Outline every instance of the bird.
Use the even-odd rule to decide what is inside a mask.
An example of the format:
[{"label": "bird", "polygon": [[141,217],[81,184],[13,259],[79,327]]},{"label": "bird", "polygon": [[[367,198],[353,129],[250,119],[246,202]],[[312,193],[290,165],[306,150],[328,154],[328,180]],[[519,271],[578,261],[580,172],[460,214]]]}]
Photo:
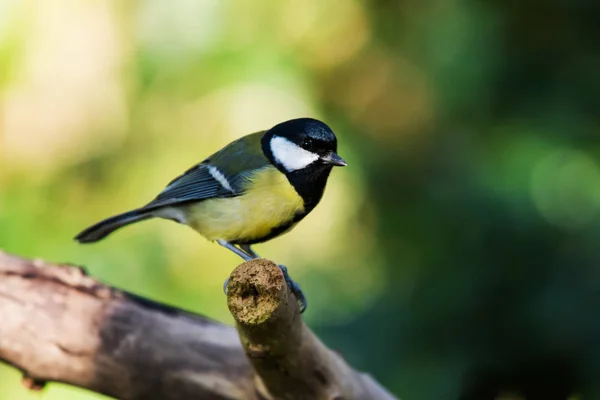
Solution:
[{"label": "bird", "polygon": [[[74,238],[80,243],[92,243],[103,239],[113,232],[125,226],[153,218],[160,218],[174,221],[191,227],[203,237],[228,249],[246,261],[260,257],[251,246],[268,241],[290,231],[317,206],[323,196],[330,173],[335,166],[347,166],[346,162],[337,153],[337,139],[331,128],[322,121],[311,118],[296,118],[279,123],[269,129],[249,134],[232,142],[175,178],[151,201],[143,206],[105,219],[83,230]],[[306,310],[306,299],[299,285],[290,278],[286,266],[280,265],[286,281],[299,302],[301,311]]]}]

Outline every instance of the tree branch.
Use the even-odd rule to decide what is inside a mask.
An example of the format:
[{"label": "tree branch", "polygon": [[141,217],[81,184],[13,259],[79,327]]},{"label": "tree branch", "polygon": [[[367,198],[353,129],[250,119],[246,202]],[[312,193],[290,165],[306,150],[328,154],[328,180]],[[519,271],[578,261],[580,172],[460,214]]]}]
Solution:
[{"label": "tree branch", "polygon": [[269,260],[261,259],[241,265],[232,273],[228,288],[228,306],[237,323],[237,327],[246,353],[271,394],[278,399],[294,400],[299,399],[366,399],[395,399],[379,386],[367,375],[354,372],[341,357],[327,348],[310,330],[302,321],[296,299],[288,289],[279,267]]},{"label": "tree branch", "polygon": [[326,348],[302,322],[293,296],[288,291],[279,268],[268,260],[256,260],[242,264],[233,273],[230,281],[228,299],[229,306],[238,324],[244,347],[235,329],[208,319],[109,287],[87,276],[81,268],[22,259],[0,253],[0,359],[24,371],[24,382],[29,388],[40,389],[46,381],[64,382],[124,400],[153,399],[175,400],[197,398],[212,400],[317,399],[331,400],[394,399],[367,376],[355,372],[337,355]]}]

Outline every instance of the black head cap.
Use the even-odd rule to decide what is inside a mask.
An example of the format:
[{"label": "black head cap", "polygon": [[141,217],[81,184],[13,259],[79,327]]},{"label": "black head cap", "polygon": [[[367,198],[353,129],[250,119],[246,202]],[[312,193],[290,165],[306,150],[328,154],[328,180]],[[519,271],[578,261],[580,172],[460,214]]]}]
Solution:
[{"label": "black head cap", "polygon": [[268,131],[273,135],[285,138],[306,150],[322,155],[328,153],[337,151],[337,140],[335,135],[328,125],[318,120],[310,118],[299,118],[286,121],[274,126]]}]

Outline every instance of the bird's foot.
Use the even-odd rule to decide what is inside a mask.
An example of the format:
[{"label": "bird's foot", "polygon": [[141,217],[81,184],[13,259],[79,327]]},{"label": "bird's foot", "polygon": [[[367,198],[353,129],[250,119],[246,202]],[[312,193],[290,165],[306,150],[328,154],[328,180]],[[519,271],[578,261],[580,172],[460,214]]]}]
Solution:
[{"label": "bird's foot", "polygon": [[[303,313],[306,309],[307,305],[307,301],[305,296],[299,284],[292,280],[288,272],[287,268],[283,265],[278,265],[283,273],[284,279],[291,291],[295,296],[299,304],[300,309],[300,313]],[[227,288],[229,281],[228,277],[223,284],[223,291],[227,296]]]},{"label": "bird's foot", "polygon": [[227,289],[229,281],[230,278],[228,277],[225,281],[223,285],[223,291],[226,296],[227,294]]},{"label": "bird's foot", "polygon": [[307,301],[305,296],[299,284],[292,280],[288,272],[287,268],[283,265],[279,264],[279,266],[283,274],[286,283],[292,292],[295,296],[299,304],[300,309],[300,313],[303,313],[306,309],[307,305]]}]

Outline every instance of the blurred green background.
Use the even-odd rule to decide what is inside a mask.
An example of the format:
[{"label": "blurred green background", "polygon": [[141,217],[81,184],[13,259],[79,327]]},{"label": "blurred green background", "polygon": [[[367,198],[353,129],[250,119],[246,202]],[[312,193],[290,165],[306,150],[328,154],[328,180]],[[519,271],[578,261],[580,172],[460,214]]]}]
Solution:
[{"label": "blurred green background", "polygon": [[[17,254],[85,265],[94,276],[121,288],[231,323],[221,284],[240,260],[187,228],[167,221],[152,221],[130,227],[93,246],[78,246],[71,238],[89,223],[148,202],[171,178],[235,138],[297,116],[322,118],[335,130],[348,168],[333,171],[323,202],[293,232],[256,249],[261,254],[287,265],[310,299],[305,320],[333,348],[405,400],[494,399],[500,391],[534,399],[563,399],[574,393],[585,399],[599,399],[600,353],[600,159],[600,7],[595,1],[337,0],[269,1],[215,0],[0,0],[0,248]],[[41,396],[24,391],[16,371],[0,365],[0,399],[88,400],[102,397],[53,383]]]}]

